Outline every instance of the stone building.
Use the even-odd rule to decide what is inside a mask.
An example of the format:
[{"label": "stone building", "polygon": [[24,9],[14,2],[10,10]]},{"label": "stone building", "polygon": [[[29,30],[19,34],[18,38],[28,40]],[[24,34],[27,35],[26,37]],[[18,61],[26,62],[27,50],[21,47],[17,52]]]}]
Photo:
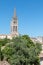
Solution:
[{"label": "stone building", "polygon": [[13,36],[17,36],[18,34],[18,20],[16,14],[16,8],[14,11],[14,15],[12,20],[11,23],[11,35]]},{"label": "stone building", "polygon": [[11,29],[11,33],[6,35],[7,34],[0,34],[0,39],[6,38],[7,35],[7,38],[11,39],[13,39],[11,38],[19,35],[18,32],[18,19],[16,13],[16,9],[14,9],[14,15],[11,22],[10,27]]}]

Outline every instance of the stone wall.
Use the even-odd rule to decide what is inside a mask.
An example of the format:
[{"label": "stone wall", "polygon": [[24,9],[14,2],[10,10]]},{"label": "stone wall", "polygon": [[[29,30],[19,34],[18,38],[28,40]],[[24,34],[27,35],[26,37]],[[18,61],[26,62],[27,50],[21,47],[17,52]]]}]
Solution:
[{"label": "stone wall", "polygon": [[0,61],[0,65],[11,65],[6,61]]}]

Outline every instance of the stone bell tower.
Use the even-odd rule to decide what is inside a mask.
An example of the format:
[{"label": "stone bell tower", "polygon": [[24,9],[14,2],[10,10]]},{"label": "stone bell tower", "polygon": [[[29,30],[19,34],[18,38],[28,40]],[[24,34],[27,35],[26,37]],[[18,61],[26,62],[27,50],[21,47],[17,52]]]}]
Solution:
[{"label": "stone bell tower", "polygon": [[14,9],[14,15],[11,22],[11,33],[13,36],[17,36],[18,34],[18,20],[16,14],[16,9]]}]

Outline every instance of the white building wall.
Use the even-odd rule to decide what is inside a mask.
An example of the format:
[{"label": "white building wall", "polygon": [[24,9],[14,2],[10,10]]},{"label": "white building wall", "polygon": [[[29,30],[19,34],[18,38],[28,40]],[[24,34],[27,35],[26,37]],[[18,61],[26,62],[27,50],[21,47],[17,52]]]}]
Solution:
[{"label": "white building wall", "polygon": [[6,38],[6,35],[0,35],[0,39],[2,39]]}]

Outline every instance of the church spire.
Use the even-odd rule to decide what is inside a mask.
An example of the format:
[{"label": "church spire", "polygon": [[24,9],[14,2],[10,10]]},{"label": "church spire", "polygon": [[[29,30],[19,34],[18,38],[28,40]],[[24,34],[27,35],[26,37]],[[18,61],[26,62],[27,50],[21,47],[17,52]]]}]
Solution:
[{"label": "church spire", "polygon": [[14,18],[18,17],[16,15],[16,8],[14,8]]},{"label": "church spire", "polygon": [[17,35],[18,33],[18,20],[16,14],[16,9],[14,9],[14,13],[11,25],[11,34]]}]

